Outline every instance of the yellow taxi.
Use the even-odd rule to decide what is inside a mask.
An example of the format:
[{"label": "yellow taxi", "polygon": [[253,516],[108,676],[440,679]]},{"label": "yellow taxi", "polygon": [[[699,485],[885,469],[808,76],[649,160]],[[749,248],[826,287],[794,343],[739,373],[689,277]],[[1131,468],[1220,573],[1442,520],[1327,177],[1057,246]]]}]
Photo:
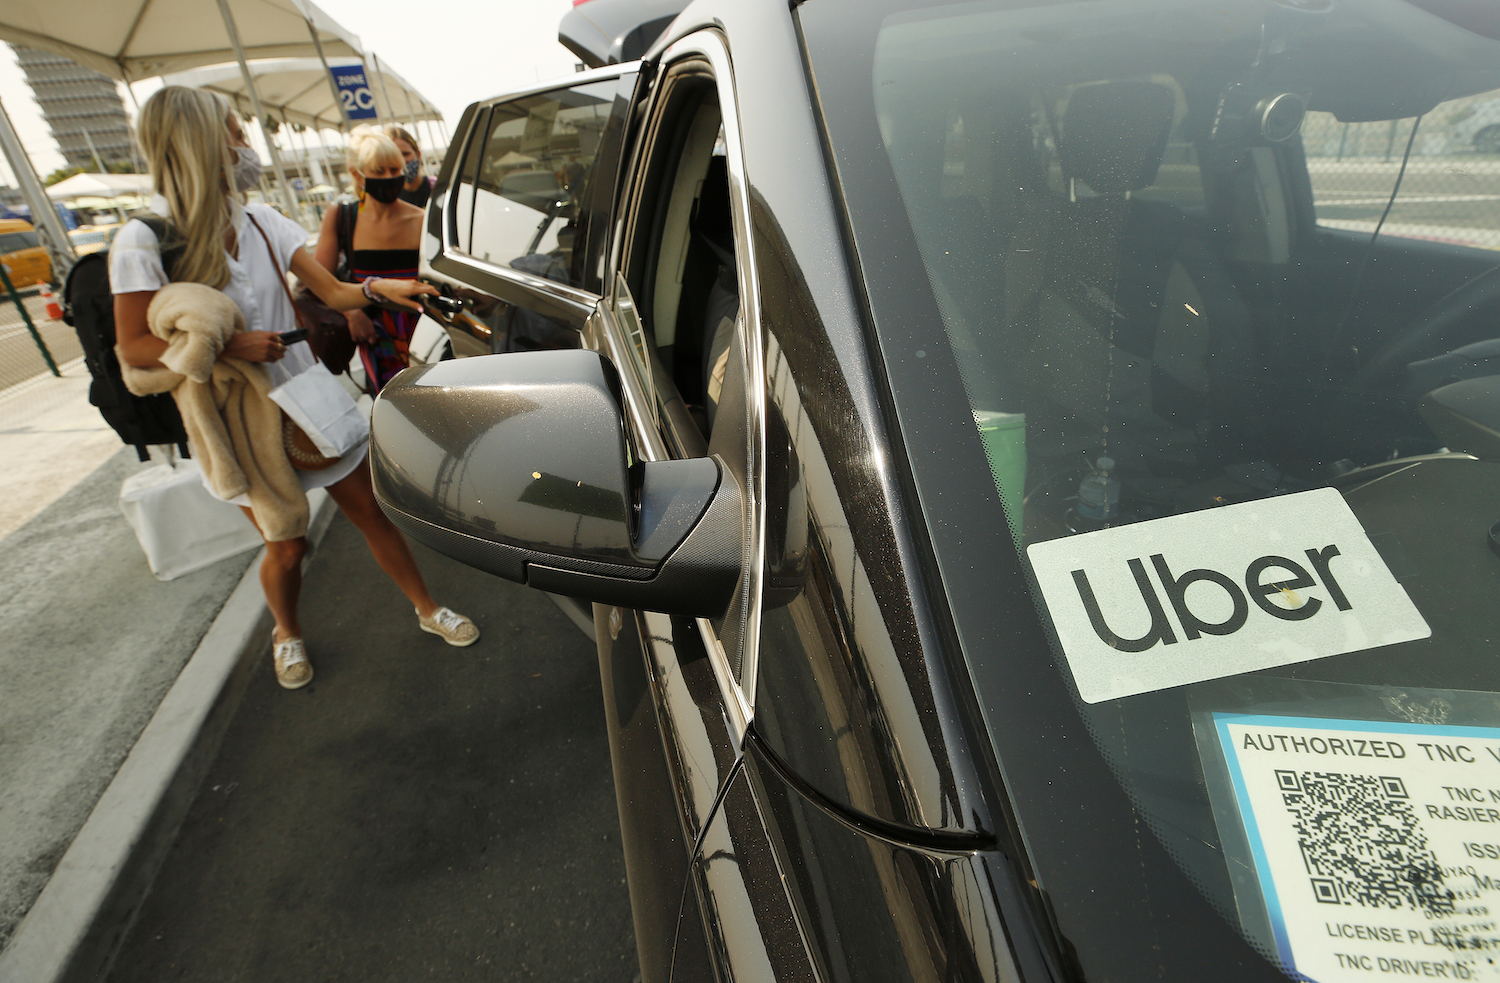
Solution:
[{"label": "yellow taxi", "polygon": [[29,222],[17,219],[0,219],[0,262],[4,263],[13,286],[18,289],[52,281],[52,272],[50,258],[45,248],[41,246],[38,234]]},{"label": "yellow taxi", "polygon": [[69,232],[69,237],[76,255],[81,256],[106,249],[117,231],[122,227],[122,222],[103,225],[82,226]]}]

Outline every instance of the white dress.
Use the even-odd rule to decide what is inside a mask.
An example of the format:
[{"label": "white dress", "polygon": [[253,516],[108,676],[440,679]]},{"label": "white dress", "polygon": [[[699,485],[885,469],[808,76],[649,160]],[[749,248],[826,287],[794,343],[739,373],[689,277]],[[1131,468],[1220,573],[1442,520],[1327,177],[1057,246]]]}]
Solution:
[{"label": "white dress", "polygon": [[[296,328],[295,313],[279,281],[287,269],[294,254],[305,245],[309,234],[299,225],[268,206],[256,204],[245,206],[232,202],[240,257],[227,256],[231,279],[221,290],[240,308],[249,331],[287,332]],[[148,225],[133,219],[119,230],[109,247],[109,274],[113,294],[159,290],[169,284],[162,262],[159,242]],[[339,463],[319,471],[296,470],[304,490],[328,486],[349,475],[364,459],[367,443],[343,455]],[[301,342],[289,346],[282,360],[264,364],[273,386],[279,385],[315,364],[309,344]],[[152,211],[165,215],[167,209],[165,199],[158,195],[151,202]],[[226,500],[238,505],[249,506],[247,495]],[[252,214],[265,234],[264,239],[246,217]],[[267,238],[275,254],[275,267],[266,246]]]}]

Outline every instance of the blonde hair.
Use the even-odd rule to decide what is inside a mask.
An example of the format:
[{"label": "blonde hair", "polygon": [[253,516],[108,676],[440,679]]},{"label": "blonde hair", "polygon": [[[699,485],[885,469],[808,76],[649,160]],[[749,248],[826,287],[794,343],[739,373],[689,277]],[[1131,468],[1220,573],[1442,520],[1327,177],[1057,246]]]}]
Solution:
[{"label": "blonde hair", "polygon": [[158,191],[167,201],[170,223],[186,243],[174,270],[174,278],[221,288],[231,279],[224,242],[233,220],[230,192],[233,187],[234,156],[229,146],[228,103],[208,91],[168,85],[154,93],[141,108],[137,134]]},{"label": "blonde hair", "polygon": [[405,128],[397,124],[389,124],[384,127],[383,133],[393,141],[400,140],[405,142],[412,147],[420,160],[422,153],[420,145],[416,138]]},{"label": "blonde hair", "polygon": [[350,132],[346,152],[346,163],[361,188],[363,172],[373,169],[386,161],[391,161],[397,167],[401,167],[404,163],[401,153],[390,137],[375,127],[365,124],[355,128]]}]

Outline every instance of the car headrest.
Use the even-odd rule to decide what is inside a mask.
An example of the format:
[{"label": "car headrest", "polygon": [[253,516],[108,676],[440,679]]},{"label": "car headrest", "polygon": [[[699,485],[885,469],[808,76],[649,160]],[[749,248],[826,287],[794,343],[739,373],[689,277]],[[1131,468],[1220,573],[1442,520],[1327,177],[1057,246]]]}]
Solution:
[{"label": "car headrest", "polygon": [[1074,91],[1067,104],[1060,151],[1067,173],[1087,183],[1098,194],[1114,194],[1145,189],[1155,181],[1173,121],[1176,100],[1172,88],[1157,83],[1138,81],[1119,81],[1091,85]]}]

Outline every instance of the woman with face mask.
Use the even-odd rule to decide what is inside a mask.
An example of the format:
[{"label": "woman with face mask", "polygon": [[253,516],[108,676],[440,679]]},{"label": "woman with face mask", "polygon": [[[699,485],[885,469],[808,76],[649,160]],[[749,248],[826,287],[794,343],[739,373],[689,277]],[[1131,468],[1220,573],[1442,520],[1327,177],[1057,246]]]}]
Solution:
[{"label": "woman with face mask", "polygon": [[[312,367],[315,360],[305,340],[287,344],[279,335],[295,330],[296,319],[284,277],[288,268],[324,302],[337,309],[354,308],[375,299],[415,309],[415,297],[437,291],[411,279],[368,279],[361,285],[340,282],[306,252],[307,231],[267,205],[244,205],[243,192],[257,185],[261,165],[226,103],[206,91],[170,86],[157,91],[141,109],[137,132],[158,192],[151,208],[166,219],[170,275],[156,231],[137,219],[123,225],[110,246],[109,263],[119,355],[127,365],[140,369],[160,369],[169,344],[151,332],[148,311],[158,292],[172,283],[199,283],[223,292],[243,317],[246,329],[233,334],[216,357],[240,372],[244,362],[261,364],[270,386],[280,385]],[[364,444],[319,470],[296,470],[303,492],[321,486],[363,534],[374,557],[415,608],[420,627],[454,645],[472,645],[479,633],[472,621],[434,602],[401,534],[380,509],[374,498]],[[293,690],[313,679],[297,610],[306,537],[269,541],[259,575],[274,620],[273,663],[279,685]],[[257,447],[281,445],[280,426],[276,435],[251,437]],[[246,494],[231,499],[255,522]]]},{"label": "woman with face mask", "polygon": [[[399,199],[406,181],[402,153],[386,134],[365,124],[351,131],[346,158],[360,201],[345,203],[325,213],[315,255],[318,262],[331,273],[338,271],[341,254],[348,264],[348,276],[356,283],[372,277],[416,277],[423,211]],[[370,386],[376,391],[407,366],[410,340],[419,318],[419,312],[368,305],[345,313]]]},{"label": "woman with face mask", "polygon": [[400,199],[424,210],[430,198],[432,188],[435,182],[432,177],[423,175],[420,150],[416,138],[402,126],[391,124],[384,127],[384,132],[395,144],[403,157],[405,182]]}]

